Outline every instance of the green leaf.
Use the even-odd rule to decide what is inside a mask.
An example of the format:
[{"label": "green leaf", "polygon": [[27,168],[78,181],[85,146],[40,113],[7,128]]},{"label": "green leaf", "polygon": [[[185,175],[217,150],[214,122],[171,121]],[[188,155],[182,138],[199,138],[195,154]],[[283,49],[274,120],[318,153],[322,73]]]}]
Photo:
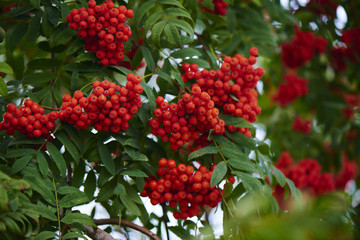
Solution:
[{"label": "green leaf", "polygon": [[224,185],[223,197],[225,198],[228,197],[231,193],[233,189],[233,184],[229,182],[225,182],[227,183]]},{"label": "green leaf", "polygon": [[202,54],[198,49],[192,48],[188,47],[190,48],[184,48],[173,52],[169,55],[175,58],[183,58],[197,56],[201,56]]},{"label": "green leaf", "polygon": [[22,80],[24,83],[33,84],[38,84],[47,83],[54,79],[56,75],[56,73],[44,72],[38,72],[34,73],[31,73],[24,76]]},{"label": "green leaf", "polygon": [[[148,16],[148,17],[145,22],[144,27],[144,33],[148,33],[151,29],[151,33],[152,32],[151,28],[159,21],[161,20],[163,16],[163,12],[161,11],[157,11]],[[162,21],[166,23],[166,21],[164,20]]]},{"label": "green leaf", "polygon": [[12,30],[10,30],[6,33],[5,38],[7,49],[9,52],[13,52],[17,46],[18,46],[24,35],[24,33],[26,33],[27,32],[28,24],[27,22],[23,22],[17,26]]},{"label": "green leaf", "polygon": [[60,11],[55,7],[51,6],[48,10],[47,13],[48,17],[48,21],[55,27],[56,27],[58,22],[60,18]]},{"label": "green leaf", "polygon": [[73,239],[82,238],[86,240],[87,239],[83,234],[75,232],[70,232],[66,233],[65,235],[63,235],[62,239]]},{"label": "green leaf", "polygon": [[79,192],[79,189],[75,187],[71,186],[63,186],[61,187],[57,190],[58,194],[62,194],[63,195],[75,193]]},{"label": "green leaf", "polygon": [[151,39],[153,43],[156,47],[160,48],[160,41],[161,35],[163,31],[166,24],[167,24],[165,20],[163,20],[155,24],[151,30]]},{"label": "green leaf", "polygon": [[30,4],[34,7],[38,9],[39,9],[41,0],[30,0]]},{"label": "green leaf", "polygon": [[7,192],[2,184],[0,184],[0,209],[2,212],[6,212],[8,209],[8,197]]},{"label": "green leaf", "polygon": [[35,16],[31,18],[27,32],[25,36],[25,40],[27,44],[36,44],[36,42],[39,36],[41,28],[41,22],[42,12],[40,12],[35,15]]},{"label": "green leaf", "polygon": [[271,166],[272,169],[274,174],[277,181],[280,185],[282,187],[284,187],[286,183],[286,178],[283,173],[274,166]]},{"label": "green leaf", "polygon": [[54,195],[48,185],[44,179],[34,175],[25,175],[24,178],[31,186],[32,189],[40,194],[43,198],[43,199],[55,207],[56,203]]},{"label": "green leaf", "polygon": [[207,154],[216,154],[218,152],[218,148],[214,146],[207,146],[205,147],[190,153],[188,158],[188,162],[189,161],[196,158],[200,157]]},{"label": "green leaf", "polygon": [[185,32],[189,34],[190,38],[193,38],[194,34],[194,30],[191,25],[187,22],[183,20],[175,19],[171,19],[170,18],[169,23],[174,25],[179,28],[184,30]]},{"label": "green leaf", "polygon": [[58,236],[55,232],[45,231],[43,231],[41,232],[34,237],[34,240],[38,240],[53,239]]},{"label": "green leaf", "polygon": [[175,0],[176,1],[172,0],[159,0],[159,3],[162,4],[172,5],[176,6],[180,8],[184,8],[184,7],[179,1]]},{"label": "green leaf", "polygon": [[152,8],[156,6],[156,1],[154,0],[148,0],[141,4],[139,8],[137,10],[134,15],[135,16],[135,20],[136,26],[140,26],[140,23],[144,15]]},{"label": "green leaf", "polygon": [[133,148],[129,147],[124,147],[124,151],[128,154],[131,159],[135,161],[148,161],[148,160],[147,156],[141,153],[137,150]]},{"label": "green leaf", "polygon": [[220,118],[225,121],[225,125],[227,126],[230,125],[242,128],[253,128],[253,127],[246,119],[239,117],[227,115],[222,115]]},{"label": "green leaf", "polygon": [[141,212],[138,206],[126,196],[122,195],[119,196],[122,203],[124,204],[125,208],[135,215],[138,216],[142,215],[141,214]]},{"label": "green leaf", "polygon": [[50,154],[51,157],[54,161],[62,176],[66,177],[66,163],[62,155],[58,149],[50,142],[48,142],[47,145],[47,149]]},{"label": "green leaf", "polygon": [[301,191],[295,187],[295,186],[294,182],[290,179],[286,178],[286,182],[288,185],[290,189],[292,196],[295,196],[293,197],[297,200],[301,199]]},{"label": "green leaf", "polygon": [[94,171],[90,171],[87,175],[84,185],[84,191],[90,199],[92,199],[94,195],[94,193],[96,189],[96,177]]},{"label": "green leaf", "polygon": [[181,77],[180,73],[173,71],[171,72],[172,74],[175,78],[175,79],[179,85],[180,85],[182,89],[185,89],[185,85],[183,79]]},{"label": "green leaf", "polygon": [[193,237],[189,232],[185,230],[183,226],[171,226],[173,227],[168,227],[171,232],[172,232],[181,239],[185,239],[188,240],[193,239]]},{"label": "green leaf", "polygon": [[164,29],[164,33],[166,38],[170,44],[180,47],[182,43],[181,41],[181,37],[179,31],[175,26],[171,25],[166,25]]},{"label": "green leaf", "polygon": [[132,177],[147,177],[148,175],[139,169],[127,169],[120,172],[121,175],[126,175]]},{"label": "green leaf", "polygon": [[259,180],[251,175],[242,172],[236,171],[235,170],[236,175],[240,178],[245,188],[248,192],[252,192],[261,191],[262,187],[262,185]]},{"label": "green leaf", "polygon": [[210,66],[208,62],[208,61],[205,60],[200,58],[189,58],[191,59],[186,59],[186,63],[187,62],[190,64],[194,63],[198,65],[199,67],[204,68],[208,68],[206,69],[210,68]]},{"label": "green leaf", "polygon": [[76,147],[66,134],[65,132],[61,131],[57,133],[56,136],[61,142],[65,147],[66,150],[68,151],[75,161],[77,163],[79,162],[80,154]]},{"label": "green leaf", "polygon": [[7,216],[3,216],[5,217],[2,217],[2,221],[7,225],[7,232],[13,233],[13,234],[17,235],[21,235],[22,232],[19,227],[13,219]]},{"label": "green leaf", "polygon": [[164,11],[165,14],[168,15],[179,17],[184,17],[190,19],[192,22],[192,18],[191,16],[185,9],[177,8],[166,8]]},{"label": "green leaf", "polygon": [[223,179],[227,172],[227,166],[225,161],[223,161],[218,164],[217,165],[213,172],[212,177],[211,175],[210,186],[211,187],[217,184]]},{"label": "green leaf", "polygon": [[252,172],[256,172],[257,171],[253,163],[248,160],[250,159],[241,159],[241,156],[239,156],[240,158],[233,159],[229,159],[227,160],[230,165],[234,168],[240,170]]},{"label": "green leaf", "polygon": [[61,220],[61,222],[66,223],[64,224],[69,224],[78,223],[86,225],[95,227],[96,226],[93,221],[88,215],[80,213],[76,213],[70,212],[71,213],[67,213]]},{"label": "green leaf", "polygon": [[99,143],[98,145],[98,149],[100,156],[101,159],[106,169],[113,175],[115,174],[115,165],[114,160],[111,156],[110,152],[107,148],[103,143]]},{"label": "green leaf", "polygon": [[226,131],[226,135],[231,139],[241,146],[246,147],[252,150],[256,149],[256,145],[255,141],[250,138],[239,132],[234,132]]},{"label": "green leaf", "polygon": [[150,71],[154,72],[155,70],[155,63],[153,58],[149,49],[143,46],[141,46],[140,49],[145,59],[146,65],[147,63],[147,67]]},{"label": "green leaf", "polygon": [[8,88],[3,78],[1,76],[0,78],[0,93],[2,96],[6,96],[8,92]]},{"label": "green leaf", "polygon": [[36,151],[35,149],[25,148],[20,148],[18,149],[12,149],[8,151],[7,152],[5,156],[7,157],[5,158],[11,158],[22,157],[28,155],[32,155],[36,153]]},{"label": "green leaf", "polygon": [[130,73],[134,74],[134,72],[124,67],[114,66],[109,66],[112,68],[120,71],[121,72],[126,75]]},{"label": "green leaf", "polygon": [[143,87],[144,91],[146,94],[149,101],[149,103],[151,111],[152,113],[156,108],[156,104],[155,100],[156,100],[153,90],[143,81],[141,81],[140,85]]},{"label": "green leaf", "polygon": [[14,73],[12,67],[8,64],[4,62],[0,62],[0,72],[3,73],[11,75],[15,74]]},{"label": "green leaf", "polygon": [[11,170],[11,174],[14,174],[20,171],[24,168],[25,168],[28,163],[29,163],[33,156],[32,155],[28,155],[26,156],[25,156],[16,160],[14,164],[12,165]]},{"label": "green leaf", "polygon": [[85,192],[78,191],[64,196],[59,202],[60,207],[69,208],[79,205],[84,204],[89,202],[89,199]]},{"label": "green leaf", "polygon": [[56,68],[61,64],[60,60],[54,58],[54,59],[43,58],[39,58],[31,61],[27,64],[27,68],[33,70],[39,70],[37,69],[45,70],[49,69]]},{"label": "green leaf", "polygon": [[118,183],[115,188],[113,192],[113,194],[122,195],[126,195],[126,190],[124,186],[122,184]]}]

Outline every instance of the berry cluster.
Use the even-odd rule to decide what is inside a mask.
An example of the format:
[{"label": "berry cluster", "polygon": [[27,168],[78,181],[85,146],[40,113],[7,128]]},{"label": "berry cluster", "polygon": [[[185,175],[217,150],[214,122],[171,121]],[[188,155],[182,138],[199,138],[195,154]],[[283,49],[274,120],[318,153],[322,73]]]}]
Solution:
[{"label": "berry cluster", "polygon": [[151,133],[157,136],[160,136],[163,142],[170,141],[170,145],[171,149],[175,150],[182,146],[189,141],[198,139],[203,133],[207,132],[211,129],[213,129],[215,134],[222,134],[225,130],[225,122],[218,117],[219,112],[218,109],[214,107],[214,103],[207,92],[201,91],[201,88],[197,86],[193,86],[191,90],[191,94],[185,93],[177,103],[167,103],[161,95],[157,97],[156,102],[160,107],[154,110],[155,118],[148,120],[151,127]]},{"label": "berry cluster", "polygon": [[311,121],[311,120],[301,118],[300,116],[296,116],[293,123],[292,129],[295,131],[303,132],[304,134],[308,134],[310,133],[312,128]]},{"label": "berry cluster", "polygon": [[[335,186],[333,176],[329,173],[321,173],[321,165],[314,159],[310,158],[306,158],[299,161],[297,165],[294,165],[294,161],[288,152],[283,152],[275,165],[278,169],[284,173],[286,177],[292,180],[297,188],[309,192],[311,195],[316,196],[326,194],[334,190]],[[278,201],[280,206],[285,206],[284,198],[284,194],[285,190],[279,185],[277,185],[274,190],[273,194]]]},{"label": "berry cluster", "polygon": [[[208,12],[216,14],[223,16],[225,16],[227,11],[228,3],[223,0],[212,0],[212,2],[214,5],[214,9],[212,10],[208,8],[204,7],[203,9]],[[198,0],[198,2],[203,2],[203,0]]]},{"label": "berry cluster", "polygon": [[124,131],[128,129],[129,125],[128,122],[142,105],[140,95],[143,91],[143,87],[140,85],[141,79],[140,75],[128,74],[127,77],[128,82],[125,87],[105,80],[101,81],[95,81],[93,84],[93,92],[86,98],[81,91],[75,91],[73,99],[69,94],[63,95],[63,103],[61,107],[62,109],[59,114],[59,118],[63,121],[73,124],[79,129],[86,129],[92,123],[97,131],[110,131],[117,134],[120,130]]},{"label": "berry cluster", "polygon": [[119,65],[122,61],[124,57],[124,46],[123,42],[125,42],[132,36],[132,32],[126,24],[124,24],[128,18],[132,18],[134,14],[133,10],[128,9],[124,6],[114,7],[112,0],[106,0],[105,4],[97,5],[95,0],[90,0],[88,3],[89,8],[72,9],[70,14],[67,17],[67,22],[72,30],[79,30],[77,35],[84,39],[86,43],[84,49],[88,51],[96,52],[96,56],[102,65]]},{"label": "berry cluster", "polygon": [[51,132],[55,126],[55,122],[58,118],[58,114],[55,110],[45,115],[45,109],[38,104],[30,99],[26,99],[23,106],[17,107],[14,103],[7,104],[7,111],[4,115],[4,120],[0,124],[0,130],[6,130],[7,135],[13,135],[17,129],[21,133],[26,135],[30,138],[37,137],[41,137],[48,138]]},{"label": "berry cluster", "polygon": [[295,36],[292,38],[290,43],[283,43],[281,46],[281,55],[284,65],[290,68],[296,68],[300,67],[313,58],[315,51],[322,53],[324,52],[327,45],[327,40],[319,36],[315,36],[314,32],[303,32],[299,30],[298,26],[295,26]]},{"label": "berry cluster", "polygon": [[310,0],[305,7],[311,11],[318,15],[324,15],[330,17],[336,17],[336,11],[339,4],[336,1],[332,0]]},{"label": "berry cluster", "polygon": [[285,106],[300,97],[307,94],[308,92],[308,81],[305,79],[298,76],[291,74],[289,74],[284,76],[285,82],[281,83],[279,85],[277,93],[273,96],[273,100],[277,102],[282,106]]},{"label": "berry cluster", "polygon": [[347,66],[347,62],[349,62],[349,60],[354,63],[357,63],[360,55],[360,48],[358,44],[357,44],[360,40],[360,27],[356,27],[356,28],[345,30],[342,33],[342,39],[343,45],[337,45],[330,51],[331,59],[331,63],[334,68],[337,72],[343,71],[345,70]]},{"label": "berry cluster", "polygon": [[[215,208],[222,199],[222,190],[215,187],[216,186],[210,187],[210,180],[216,165],[212,165],[210,171],[207,170],[205,166],[200,166],[196,172],[192,166],[187,166],[183,164],[176,164],[175,160],[162,158],[158,161],[159,168],[157,171],[159,177],[157,180],[155,177],[151,176],[146,179],[144,189],[141,194],[142,197],[149,197],[153,205],[159,204],[167,202],[171,208],[179,208],[173,214],[176,219],[188,219],[186,218],[200,215],[202,212],[200,207],[208,206]],[[232,183],[235,179],[231,179]]]},{"label": "berry cluster", "polygon": [[[237,53],[234,57],[227,56],[223,58],[223,62],[219,70],[208,70],[204,69],[200,71],[196,64],[183,63],[182,68],[184,72],[182,76],[184,82],[188,82],[190,80],[194,80],[197,82],[193,86],[199,86],[202,91],[206,91],[211,97],[216,106],[223,110],[223,114],[244,118],[250,122],[256,122],[256,116],[261,112],[261,108],[257,104],[257,98],[258,94],[255,88],[257,83],[265,73],[263,67],[256,68],[253,66],[257,61],[258,50],[254,47],[249,50],[250,56],[247,58]],[[239,131],[250,137],[251,135],[250,130],[243,128],[237,128],[233,126],[229,126],[229,131]]]},{"label": "berry cluster", "polygon": [[343,97],[345,102],[347,103],[347,106],[341,109],[343,114],[344,118],[348,119],[353,117],[356,111],[359,109],[360,105],[360,94],[352,93],[345,93]]},{"label": "berry cluster", "polygon": [[337,189],[345,189],[347,183],[351,180],[356,178],[358,170],[358,167],[356,162],[353,162],[349,161],[348,156],[344,153],[342,153],[342,168],[335,178],[335,185]]}]

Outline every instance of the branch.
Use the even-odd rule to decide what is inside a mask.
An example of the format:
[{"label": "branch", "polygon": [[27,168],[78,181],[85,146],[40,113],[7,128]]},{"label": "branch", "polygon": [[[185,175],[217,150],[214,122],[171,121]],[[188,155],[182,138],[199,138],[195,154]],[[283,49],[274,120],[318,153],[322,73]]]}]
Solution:
[{"label": "branch", "polygon": [[146,228],[138,225],[132,222],[124,220],[121,220],[119,223],[119,219],[94,219],[94,223],[97,225],[104,225],[108,224],[113,225],[119,225],[128,227],[136,230],[146,235],[152,239],[155,240],[161,240],[158,236]]},{"label": "branch", "polygon": [[94,240],[115,240],[111,235],[104,231],[100,229],[99,228],[95,230],[91,227],[86,225],[84,225],[85,228],[88,236]]}]

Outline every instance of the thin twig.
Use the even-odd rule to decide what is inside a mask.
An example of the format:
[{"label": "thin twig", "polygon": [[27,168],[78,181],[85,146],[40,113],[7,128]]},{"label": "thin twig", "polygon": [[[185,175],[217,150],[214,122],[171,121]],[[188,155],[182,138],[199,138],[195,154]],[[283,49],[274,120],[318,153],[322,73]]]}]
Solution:
[{"label": "thin twig", "polygon": [[125,226],[136,230],[146,235],[152,239],[155,240],[162,240],[158,236],[146,228],[138,225],[132,222],[124,220],[121,220],[119,223],[119,219],[94,219],[94,223],[97,225],[107,225],[105,224],[118,225]]},{"label": "thin twig", "polygon": [[59,203],[58,201],[57,190],[54,177],[53,178],[53,185],[55,193],[56,206],[57,212],[58,227],[59,229],[59,239],[61,240],[62,238],[61,224],[60,219]]}]

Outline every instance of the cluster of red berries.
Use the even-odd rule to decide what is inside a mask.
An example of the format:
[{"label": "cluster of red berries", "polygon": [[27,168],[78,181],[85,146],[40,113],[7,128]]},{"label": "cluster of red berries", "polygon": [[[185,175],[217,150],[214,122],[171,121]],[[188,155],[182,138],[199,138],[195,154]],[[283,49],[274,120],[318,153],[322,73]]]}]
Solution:
[{"label": "cluster of red berries", "polygon": [[337,189],[345,189],[346,185],[350,180],[355,179],[357,175],[358,169],[357,163],[355,161],[351,161],[349,160],[347,155],[343,152],[342,153],[342,168],[335,178],[335,185]]},{"label": "cluster of red berries", "polygon": [[341,45],[337,45],[330,51],[331,59],[331,63],[337,72],[340,72],[346,70],[347,64],[349,60],[354,63],[357,63],[360,55],[360,48],[358,43],[360,40],[360,27],[350,29],[342,31],[342,40],[343,44]]},{"label": "cluster of red berries", "polygon": [[312,121],[308,119],[304,119],[299,116],[296,116],[293,123],[292,129],[295,131],[303,132],[304,134],[308,134],[310,133],[312,128],[311,122]]},{"label": "cluster of red berries", "polygon": [[360,107],[360,94],[352,93],[345,93],[343,97],[345,102],[347,103],[347,106],[341,109],[343,114],[344,118],[349,119],[353,117],[355,113]]},{"label": "cluster of red berries", "polygon": [[30,99],[26,99],[23,105],[19,107],[12,103],[7,105],[7,111],[4,115],[4,119],[0,124],[0,131],[5,130],[8,135],[13,135],[17,129],[21,133],[26,135],[30,138],[37,137],[41,137],[48,138],[55,126],[55,122],[58,118],[58,114],[55,110],[45,115],[45,109],[38,104]]},{"label": "cluster of red berries", "polygon": [[97,131],[109,131],[116,133],[127,130],[129,126],[128,122],[142,105],[140,95],[143,91],[143,87],[140,85],[141,79],[140,75],[128,74],[127,77],[128,82],[125,87],[105,80],[101,81],[95,81],[93,84],[93,92],[86,98],[81,91],[75,91],[73,99],[69,94],[63,95],[63,103],[61,107],[62,109],[59,114],[59,118],[63,121],[73,124],[79,129],[86,129],[92,123]]},{"label": "cluster of red berries", "polygon": [[[159,177],[157,180],[155,177],[151,176],[146,179],[144,189],[141,194],[142,197],[149,197],[153,205],[164,203],[168,203],[170,207],[174,208],[178,207],[178,211],[175,211],[173,214],[176,219],[186,219],[189,217],[197,216],[202,213],[201,208],[207,205],[213,208],[215,208],[222,199],[222,190],[214,186],[210,188],[210,180],[216,165],[212,165],[209,172],[205,166],[200,166],[196,172],[193,167],[182,164],[176,164],[175,160],[162,158],[158,161],[159,168],[157,171]],[[234,178],[230,180],[233,182]]]},{"label": "cluster of red berries", "polygon": [[[328,173],[321,173],[321,165],[314,159],[310,158],[306,158],[301,160],[295,166],[293,159],[288,152],[283,152],[275,165],[279,170],[283,172],[285,176],[293,181],[296,187],[300,189],[309,192],[312,196],[317,196],[329,193],[330,192],[335,189],[335,183],[332,174]],[[274,190],[273,194],[277,199],[281,207],[284,203],[284,189],[279,185],[277,185]]]},{"label": "cluster of red berries", "polygon": [[[256,87],[257,83],[265,73],[264,69],[260,67],[256,68],[253,66],[257,61],[258,52],[257,48],[253,47],[249,51],[250,55],[248,58],[238,54],[233,57],[227,56],[223,58],[223,62],[219,70],[210,70],[204,69],[199,72],[199,67],[195,64],[184,63],[181,68],[185,72],[182,76],[183,81],[196,80],[194,86],[199,86],[202,91],[206,91],[211,97],[216,106],[223,110],[223,114],[244,118],[250,122],[256,122],[256,116],[261,113],[261,109],[257,104],[258,93],[254,88]],[[250,130],[243,128],[237,128],[233,126],[229,126],[229,131],[239,131],[250,137],[251,135]]]},{"label": "cluster of red berries", "polygon": [[[335,189],[344,190],[347,183],[356,177],[358,168],[356,162],[351,162],[345,153],[342,153],[342,162],[343,166],[341,171],[335,175],[327,172],[321,174],[321,166],[315,159],[307,158],[301,160],[294,166],[294,160],[287,151],[282,153],[275,165],[278,169],[284,173],[286,177],[292,180],[297,188],[304,190],[314,196],[317,196],[329,193]],[[277,185],[274,190],[273,194],[277,199],[281,207],[285,207],[284,194],[285,190],[279,185]]]},{"label": "cluster of red berries", "polygon": [[305,79],[293,74],[289,74],[284,76],[285,82],[280,83],[277,92],[273,97],[273,100],[277,102],[282,106],[286,106],[287,104],[291,103],[300,97],[307,94],[308,92],[308,81]]},{"label": "cluster of red berries", "polygon": [[[212,0],[212,2],[214,5],[214,9],[212,10],[208,8],[204,7],[203,9],[208,12],[216,14],[223,16],[225,16],[227,11],[228,3],[223,0]],[[198,2],[203,2],[203,0],[198,0]]]},{"label": "cluster of red berries", "polygon": [[330,17],[336,17],[336,12],[338,5],[339,5],[337,1],[331,0],[310,0],[305,7],[311,11],[318,15],[324,15]]},{"label": "cluster of red berries", "polygon": [[154,110],[155,118],[149,120],[149,124],[151,127],[151,133],[157,136],[160,136],[163,142],[170,141],[170,145],[171,149],[175,150],[192,140],[198,139],[203,133],[207,132],[211,129],[213,129],[215,134],[222,134],[225,130],[225,122],[219,118],[219,110],[214,107],[214,103],[211,99],[210,95],[207,92],[201,91],[201,88],[197,86],[193,86],[191,90],[191,94],[185,93],[177,103],[169,103],[165,101],[163,97],[159,96],[157,97],[156,102],[160,107]]},{"label": "cluster of red berries", "polygon": [[298,26],[296,24],[295,29],[295,36],[292,38],[290,43],[283,43],[281,46],[281,55],[284,65],[290,68],[296,68],[300,67],[312,59],[316,51],[322,54],[325,50],[327,45],[327,40],[319,36],[315,36],[314,32],[304,32],[300,31]]},{"label": "cluster of red berries", "polygon": [[89,0],[88,4],[89,8],[72,9],[70,14],[67,17],[67,21],[71,29],[78,30],[78,36],[84,39],[86,43],[84,47],[86,51],[96,52],[96,56],[102,65],[119,65],[122,61],[124,57],[124,46],[123,42],[125,42],[132,36],[132,32],[126,24],[124,24],[128,18],[132,18],[134,14],[133,10],[128,9],[124,6],[114,7],[112,0],[106,0],[105,4],[97,5],[95,0]]}]

